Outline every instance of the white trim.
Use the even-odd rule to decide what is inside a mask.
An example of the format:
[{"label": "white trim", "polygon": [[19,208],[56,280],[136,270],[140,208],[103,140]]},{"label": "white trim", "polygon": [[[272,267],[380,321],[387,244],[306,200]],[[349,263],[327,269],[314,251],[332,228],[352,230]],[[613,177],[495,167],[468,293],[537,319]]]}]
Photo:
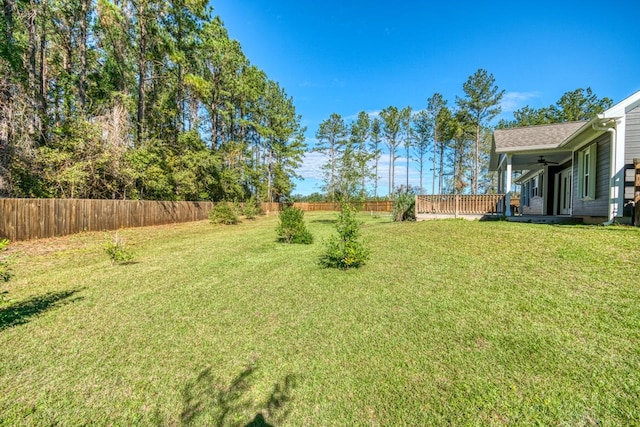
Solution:
[{"label": "white trim", "polygon": [[[557,215],[567,215],[571,216],[572,212],[573,198],[573,167],[569,167],[561,171],[557,174],[558,183],[557,192],[559,199],[557,205]],[[563,181],[563,175],[568,175],[568,188],[564,186],[565,181]],[[568,202],[568,206],[566,212],[562,212],[563,208],[562,201]]]},{"label": "white trim", "polygon": [[499,159],[497,169],[499,170],[502,166],[506,158],[506,154],[502,153],[499,153]]},{"label": "white trim", "polygon": [[615,138],[611,138],[611,143],[615,143],[614,160],[615,175],[612,170],[612,185],[616,187],[615,191],[617,192],[610,202],[615,204],[614,211],[615,216],[623,216],[623,209],[618,208],[624,206],[624,188],[625,180],[624,176],[625,172],[626,134],[626,116],[624,116],[614,125],[615,131]]},{"label": "white trim", "polygon": [[616,118],[624,116],[628,112],[632,109],[640,105],[640,90],[631,95],[616,104],[607,110],[603,113],[598,116],[601,118]]},{"label": "white trim", "polygon": [[512,175],[512,155],[506,155],[506,167],[505,200],[505,216],[512,216],[511,207],[510,208],[511,202],[511,197]]},{"label": "white trim", "polygon": [[598,148],[597,143],[593,143],[588,146],[576,151],[578,160],[577,179],[577,199],[584,201],[596,200],[596,190],[597,184],[596,180],[598,176],[597,165]]}]

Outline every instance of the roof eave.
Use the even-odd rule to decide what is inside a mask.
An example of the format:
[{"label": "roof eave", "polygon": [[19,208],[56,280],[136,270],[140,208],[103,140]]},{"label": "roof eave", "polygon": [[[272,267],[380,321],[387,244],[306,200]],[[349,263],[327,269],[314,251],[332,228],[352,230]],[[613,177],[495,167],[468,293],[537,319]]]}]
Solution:
[{"label": "roof eave", "polygon": [[496,149],[496,153],[499,154],[505,153],[506,154],[529,153],[537,151],[553,151],[560,147],[558,145],[540,144],[538,145],[534,145],[522,147],[523,146],[517,147],[505,147],[500,149]]},{"label": "roof eave", "polygon": [[576,150],[585,144],[591,141],[596,137],[602,134],[605,131],[597,128],[607,124],[604,122],[616,121],[620,119],[620,117],[601,117],[605,115],[598,115],[598,116],[590,120],[559,144],[558,148],[562,148],[566,150]]}]

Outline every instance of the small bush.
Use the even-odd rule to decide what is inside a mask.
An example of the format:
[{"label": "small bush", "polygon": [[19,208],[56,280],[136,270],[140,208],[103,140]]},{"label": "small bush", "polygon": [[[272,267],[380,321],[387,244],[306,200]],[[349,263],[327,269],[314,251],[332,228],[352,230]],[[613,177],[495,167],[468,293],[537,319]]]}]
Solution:
[{"label": "small bush", "polygon": [[[5,283],[9,281],[13,275],[11,271],[10,258],[9,256],[3,255],[0,259],[0,280]],[[0,241],[0,252],[6,251],[10,241],[5,238]]]},{"label": "small bush", "polygon": [[261,210],[257,202],[254,197],[252,197],[245,203],[244,214],[247,219],[255,219],[261,212]]},{"label": "small bush", "polygon": [[239,217],[244,214],[244,210],[243,207],[240,202],[236,199],[235,198],[232,204],[232,207],[237,217],[238,216]]},{"label": "small bush", "polygon": [[415,195],[410,192],[402,192],[397,194],[394,203],[392,215],[394,221],[415,221],[416,217],[415,212]]},{"label": "small bush", "polygon": [[343,204],[335,226],[337,231],[337,235],[333,235],[326,243],[326,251],[321,257],[320,264],[326,267],[344,269],[357,268],[365,264],[371,254],[360,239],[360,230],[361,224],[356,218],[356,212],[354,208],[347,204]]},{"label": "small bush", "polygon": [[130,249],[126,247],[126,243],[124,239],[119,238],[117,232],[114,236],[112,241],[108,242],[105,246],[105,251],[111,260],[112,264],[126,264],[132,262],[134,258],[134,254]]},{"label": "small bush", "polygon": [[310,244],[313,242],[313,236],[308,230],[304,221],[304,212],[298,208],[289,206],[280,211],[279,218],[280,221],[276,230],[279,240],[287,243]]},{"label": "small bush", "polygon": [[235,205],[228,202],[223,201],[215,204],[214,209],[209,212],[209,219],[211,223],[216,224],[232,225],[237,224],[240,222],[239,216]]}]

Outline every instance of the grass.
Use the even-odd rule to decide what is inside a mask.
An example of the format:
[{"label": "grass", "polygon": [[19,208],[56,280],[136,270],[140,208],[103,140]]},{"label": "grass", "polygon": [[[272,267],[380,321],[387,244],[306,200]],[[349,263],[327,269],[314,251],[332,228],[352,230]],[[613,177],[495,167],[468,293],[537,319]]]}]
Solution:
[{"label": "grass", "polygon": [[306,221],[317,242],[312,245],[291,245],[276,243],[276,216],[231,226],[215,226],[205,222],[119,231],[137,257],[131,265],[112,265],[103,248],[110,235],[92,233],[12,245],[17,255],[14,280],[3,286],[13,304],[0,306],[0,425],[442,425],[619,425],[640,424],[640,269],[638,228],[558,226],[452,220],[400,224],[362,214],[365,236],[371,247],[371,261],[361,269],[345,271],[319,268],[318,259],[332,230],[333,213],[306,213]]}]

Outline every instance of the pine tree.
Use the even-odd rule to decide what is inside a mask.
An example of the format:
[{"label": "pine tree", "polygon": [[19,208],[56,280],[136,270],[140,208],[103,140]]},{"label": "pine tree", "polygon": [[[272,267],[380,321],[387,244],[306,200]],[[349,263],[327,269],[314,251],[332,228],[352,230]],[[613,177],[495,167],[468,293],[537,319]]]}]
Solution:
[{"label": "pine tree", "polygon": [[470,122],[475,129],[475,156],[473,164],[472,189],[472,193],[478,194],[479,190],[479,182],[480,170],[482,166],[480,160],[482,127],[484,126],[501,112],[500,102],[504,94],[504,90],[500,90],[496,84],[494,76],[483,69],[478,69],[463,85],[463,90],[465,94],[465,98],[456,97],[456,101],[460,109],[468,111]]},{"label": "pine tree", "polygon": [[330,201],[335,201],[338,188],[338,161],[347,141],[348,131],[343,119],[338,113],[332,113],[329,118],[321,123],[316,134],[318,141],[315,147],[314,151],[321,153],[328,157],[327,162],[323,167],[325,171],[325,190],[327,193]]}]

